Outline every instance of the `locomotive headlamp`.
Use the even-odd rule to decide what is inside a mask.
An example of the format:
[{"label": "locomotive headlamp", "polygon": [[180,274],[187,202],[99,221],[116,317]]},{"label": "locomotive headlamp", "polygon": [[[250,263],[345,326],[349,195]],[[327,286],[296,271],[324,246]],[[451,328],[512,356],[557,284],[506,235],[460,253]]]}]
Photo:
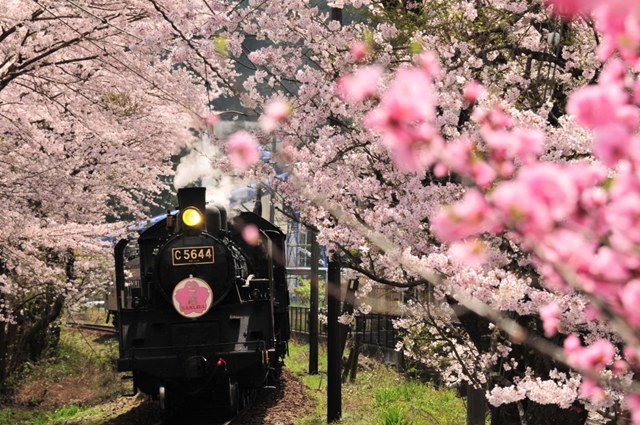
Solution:
[{"label": "locomotive headlamp", "polygon": [[202,213],[195,208],[190,207],[185,209],[182,213],[182,220],[185,225],[190,227],[194,227],[200,225],[203,221],[203,217]]}]

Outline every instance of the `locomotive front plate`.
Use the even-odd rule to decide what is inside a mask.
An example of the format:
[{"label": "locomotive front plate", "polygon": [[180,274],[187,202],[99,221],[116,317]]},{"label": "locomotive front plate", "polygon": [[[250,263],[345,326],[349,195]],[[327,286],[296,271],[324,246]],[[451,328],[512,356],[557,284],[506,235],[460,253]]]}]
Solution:
[{"label": "locomotive front plate", "polygon": [[190,247],[172,248],[172,264],[175,266],[199,264],[214,264],[214,250],[213,246],[200,246],[198,247]]},{"label": "locomotive front plate", "polygon": [[175,287],[172,294],[172,298],[174,307],[177,312],[184,317],[188,318],[195,319],[207,313],[213,304],[213,292],[209,284],[201,278],[191,277],[181,280]]}]

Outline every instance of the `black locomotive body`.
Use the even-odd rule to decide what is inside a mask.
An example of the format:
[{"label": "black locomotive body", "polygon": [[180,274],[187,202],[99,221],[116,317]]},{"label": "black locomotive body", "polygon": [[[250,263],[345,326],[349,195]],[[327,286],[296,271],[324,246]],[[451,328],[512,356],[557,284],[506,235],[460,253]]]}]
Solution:
[{"label": "black locomotive body", "polygon": [[[117,324],[119,331],[119,348],[118,371],[132,371],[134,388],[159,399],[161,408],[168,412],[174,407],[195,396],[211,396],[226,403],[235,412],[251,390],[264,385],[270,375],[278,371],[286,351],[290,332],[288,310],[289,301],[283,257],[285,236],[277,227],[253,213],[242,213],[229,224],[223,209],[205,207],[205,188],[189,188],[178,191],[179,209],[142,231],[137,241],[122,240],[115,247],[116,272]],[[245,241],[241,233],[244,226],[256,226],[259,236],[253,245]]]}]

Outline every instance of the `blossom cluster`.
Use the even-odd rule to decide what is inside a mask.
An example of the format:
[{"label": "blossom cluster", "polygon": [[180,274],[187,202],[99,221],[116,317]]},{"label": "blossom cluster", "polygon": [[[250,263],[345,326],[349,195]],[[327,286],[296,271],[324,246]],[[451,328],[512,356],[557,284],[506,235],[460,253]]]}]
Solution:
[{"label": "blossom cluster", "polygon": [[[539,129],[520,126],[500,104],[474,107],[472,118],[478,128],[477,134],[461,136],[445,143],[433,126],[435,94],[434,72],[420,65],[397,71],[382,94],[371,93],[379,98],[378,104],[364,123],[378,133],[399,169],[413,171],[431,168],[440,176],[453,173],[468,182],[469,188],[460,200],[432,217],[432,229],[441,240],[447,242],[468,241],[486,234],[507,234],[531,255],[547,286],[555,290],[567,292],[575,289],[587,294],[595,301],[595,314],[622,319],[626,324],[616,329],[628,347],[634,350],[638,342],[627,328],[639,325],[637,310],[640,269],[638,229],[640,175],[637,132],[640,121],[640,82],[631,71],[637,64],[638,56],[636,25],[639,10],[634,2],[564,1],[551,1],[560,13],[570,17],[580,13],[593,13],[599,29],[605,36],[599,50],[600,58],[607,61],[597,83],[575,90],[566,105],[576,122],[593,133],[593,160],[556,163],[539,160],[545,150],[545,133]],[[581,349],[574,335],[564,342],[569,364],[578,370],[598,373],[614,363],[615,349],[609,341],[598,340]],[[557,329],[560,312],[557,306],[540,308],[547,335],[552,337]],[[466,86],[463,95],[467,102],[474,103],[483,95],[479,84],[471,82]],[[603,398],[594,380],[585,380],[581,394],[594,400]],[[624,372],[637,360],[632,355],[626,362],[615,362],[618,372]],[[403,89],[409,78],[420,82],[419,88]],[[635,423],[640,423],[640,412],[630,404]],[[408,113],[403,107],[403,100],[411,100],[412,110]],[[475,250],[469,249],[466,254],[469,261],[474,261]],[[354,99],[347,88],[343,88],[344,99]]]}]

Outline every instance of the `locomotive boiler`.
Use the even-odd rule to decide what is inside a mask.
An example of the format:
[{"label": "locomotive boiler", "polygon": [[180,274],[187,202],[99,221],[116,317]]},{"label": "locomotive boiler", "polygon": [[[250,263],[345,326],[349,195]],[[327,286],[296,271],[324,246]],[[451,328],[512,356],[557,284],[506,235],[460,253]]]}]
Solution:
[{"label": "locomotive boiler", "polygon": [[[139,390],[158,399],[164,416],[170,417],[175,410],[194,397],[224,404],[233,413],[238,411],[254,389],[263,386],[278,373],[286,353],[290,332],[288,310],[289,300],[284,263],[284,235],[276,226],[254,213],[243,212],[228,223],[225,209],[205,206],[205,188],[187,188],[178,191],[179,208],[141,230],[137,240],[123,239],[115,245],[115,292],[119,346],[118,370],[132,372],[134,393]],[[243,239],[242,230],[247,226],[255,226],[260,237],[250,243]]]}]

